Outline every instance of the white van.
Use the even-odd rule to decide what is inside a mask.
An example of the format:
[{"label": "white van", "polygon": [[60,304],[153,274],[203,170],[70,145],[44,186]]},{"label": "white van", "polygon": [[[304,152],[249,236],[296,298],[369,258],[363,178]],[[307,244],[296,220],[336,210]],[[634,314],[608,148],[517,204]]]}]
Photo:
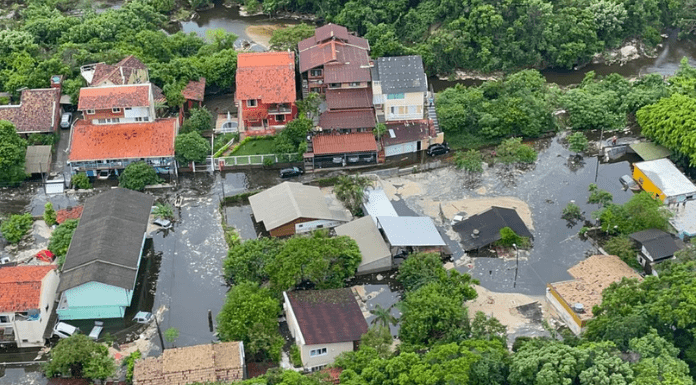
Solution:
[{"label": "white van", "polygon": [[59,322],[54,326],[53,333],[55,335],[56,335],[61,338],[67,338],[74,334],[79,332],[79,328],[73,326],[66,323],[60,322]]}]

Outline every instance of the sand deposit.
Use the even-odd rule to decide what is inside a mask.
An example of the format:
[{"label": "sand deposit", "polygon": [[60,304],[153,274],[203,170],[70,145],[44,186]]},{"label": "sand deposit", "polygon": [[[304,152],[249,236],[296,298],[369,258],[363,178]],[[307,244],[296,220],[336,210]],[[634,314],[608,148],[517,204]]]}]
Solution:
[{"label": "sand deposit", "polygon": [[270,47],[270,40],[274,31],[280,29],[290,26],[289,24],[266,24],[262,25],[256,25],[250,26],[245,29],[245,33],[256,43],[262,46],[267,49]]},{"label": "sand deposit", "polygon": [[478,285],[473,285],[479,296],[474,300],[466,303],[469,312],[469,316],[473,318],[477,311],[481,311],[487,315],[495,317],[504,325],[508,328],[508,334],[512,333],[521,326],[525,326],[533,322],[517,311],[516,307],[536,302],[541,303],[545,319],[548,314],[546,300],[542,297],[536,297],[515,293],[499,293],[490,291]]}]

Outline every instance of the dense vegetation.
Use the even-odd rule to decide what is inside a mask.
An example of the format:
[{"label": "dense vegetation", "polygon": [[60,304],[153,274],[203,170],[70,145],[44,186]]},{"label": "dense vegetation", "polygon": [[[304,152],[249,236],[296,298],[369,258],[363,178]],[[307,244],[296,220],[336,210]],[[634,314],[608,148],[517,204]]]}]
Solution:
[{"label": "dense vegetation", "polygon": [[98,343],[92,340],[87,336],[83,334],[74,334],[68,338],[62,339],[50,351],[50,360],[43,368],[47,377],[68,377],[104,380],[115,373],[116,367],[113,359],[108,352],[106,345]]},{"label": "dense vegetation", "polygon": [[29,231],[32,227],[33,223],[33,219],[31,213],[27,213],[20,215],[11,215],[8,219],[4,220],[0,226],[0,232],[5,239],[10,243],[18,243]]},{"label": "dense vegetation", "polygon": [[8,121],[0,120],[0,186],[15,185],[22,181],[26,178],[25,167],[25,159],[27,144],[26,140],[22,139],[17,133],[14,125]]}]

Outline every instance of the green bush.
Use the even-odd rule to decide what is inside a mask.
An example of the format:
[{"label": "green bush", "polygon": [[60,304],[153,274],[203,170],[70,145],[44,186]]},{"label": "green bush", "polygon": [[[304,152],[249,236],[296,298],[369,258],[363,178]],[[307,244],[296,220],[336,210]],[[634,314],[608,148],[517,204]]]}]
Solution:
[{"label": "green bush", "polygon": [[78,173],[80,174],[73,175],[71,181],[73,187],[77,189],[88,189],[92,188],[89,178],[85,173]]},{"label": "green bush", "polygon": [[270,167],[274,165],[275,164],[275,160],[273,158],[267,157],[263,159],[263,166],[268,167]]},{"label": "green bush", "polygon": [[48,226],[51,226],[56,223],[57,214],[53,207],[52,203],[48,201],[45,205],[45,210],[43,216],[44,220]]},{"label": "green bush", "polygon": [[27,141],[28,145],[53,145],[57,142],[59,138],[58,134],[47,134],[33,133],[28,136]]},{"label": "green bush", "polygon": [[[60,224],[53,232],[49,241],[48,249],[58,257],[64,257],[67,252],[74,232],[78,225],[79,220],[75,219],[69,219]],[[58,264],[62,267],[62,262]]]},{"label": "green bush", "polygon": [[2,223],[0,230],[5,239],[10,243],[14,244],[19,242],[27,233],[32,227],[33,219],[30,213],[19,215],[11,215],[10,218]]},{"label": "green bush", "polygon": [[458,169],[463,169],[469,172],[478,173],[483,172],[483,157],[480,151],[472,149],[466,152],[457,152],[454,157],[454,163]]},{"label": "green bush", "polygon": [[538,155],[536,151],[530,146],[523,144],[521,138],[510,138],[505,140],[499,145],[496,148],[496,155],[499,161],[505,164],[520,163],[534,163],[536,160]]},{"label": "green bush", "polygon": [[173,209],[171,205],[167,203],[159,203],[159,202],[155,204],[155,208],[153,209],[152,213],[154,216],[159,218],[172,220],[174,218],[174,214]]},{"label": "green bush", "polygon": [[228,245],[228,247],[233,247],[241,244],[241,239],[237,231],[234,227],[227,225],[223,225],[224,235],[225,240]]},{"label": "green bush", "polygon": [[572,202],[571,202],[563,209],[562,218],[566,220],[578,220],[582,219],[582,212],[579,206]]},{"label": "green bush", "polygon": [[289,355],[290,357],[291,363],[292,363],[294,367],[302,367],[302,363],[301,354],[299,347],[295,344],[293,344],[290,349]]},{"label": "green bush", "polygon": [[639,268],[641,267],[636,258],[637,252],[631,240],[625,236],[617,236],[609,239],[604,246],[605,251],[610,254],[618,256],[622,260],[630,266],[635,268]]},{"label": "green bush", "polygon": [[132,353],[125,359],[125,363],[127,366],[126,378],[128,383],[132,383],[134,367],[136,361],[142,357],[141,351],[137,350],[136,351]]},{"label": "green bush", "polygon": [[520,248],[525,247],[530,245],[530,240],[526,237],[522,237],[515,233],[510,227],[505,227],[500,230],[501,239],[495,243],[506,247],[511,247],[515,245]]},{"label": "green bush", "polygon": [[119,179],[119,186],[125,188],[138,191],[143,191],[146,186],[160,183],[161,181],[154,168],[144,162],[136,162],[128,165],[120,176]]}]

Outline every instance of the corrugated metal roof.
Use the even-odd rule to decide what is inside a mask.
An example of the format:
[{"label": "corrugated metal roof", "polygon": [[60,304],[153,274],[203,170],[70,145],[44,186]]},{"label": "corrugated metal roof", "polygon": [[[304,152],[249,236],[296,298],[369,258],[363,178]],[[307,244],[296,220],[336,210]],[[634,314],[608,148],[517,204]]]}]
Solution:
[{"label": "corrugated metal roof", "polygon": [[335,229],[336,234],[340,236],[348,236],[355,240],[360,250],[362,258],[361,266],[387,258],[391,259],[391,253],[380,233],[377,227],[370,217],[367,216],[337,227]]},{"label": "corrugated metal roof", "polygon": [[684,194],[696,194],[696,187],[669,159],[657,159],[657,160],[635,163],[634,166],[641,170],[667,197],[676,196]]},{"label": "corrugated metal roof", "polygon": [[347,213],[330,210],[325,197],[318,187],[304,185],[294,182],[285,182],[257,194],[249,198],[250,203],[256,222],[262,222],[268,231],[272,230],[300,218],[321,219],[330,220],[349,221],[350,218]]},{"label": "corrugated metal roof", "polygon": [[392,247],[397,246],[445,246],[445,243],[430,217],[389,217],[377,217],[378,222],[384,232],[388,242]]},{"label": "corrugated metal roof", "polygon": [[[382,137],[385,146],[395,145],[427,139],[430,135],[430,128],[427,120],[420,120],[418,121],[413,121],[393,123],[387,123],[387,127],[390,133],[390,135],[386,135]],[[391,136],[392,131],[395,136]]]},{"label": "corrugated metal roof", "polygon": [[41,146],[27,146],[25,161],[25,171],[27,174],[42,173],[47,173],[50,171],[51,153],[51,146],[47,145],[43,145]]},{"label": "corrugated metal roof", "polygon": [[339,89],[328,89],[326,92],[326,103],[329,110],[364,108],[370,108],[373,106],[372,101],[373,97],[372,93],[372,89],[368,87],[369,88]]},{"label": "corrugated metal roof", "polygon": [[370,108],[371,109],[353,110],[326,111],[321,114],[319,120],[319,127],[329,130],[340,129],[375,128],[376,124],[374,110]]},{"label": "corrugated metal roof", "polygon": [[648,142],[642,142],[640,143],[635,143],[630,145],[630,148],[634,150],[644,161],[648,161],[665,158],[670,156],[671,152],[670,150],[660,145]]},{"label": "corrugated metal roof", "polygon": [[395,217],[399,216],[382,188],[368,188],[364,190],[366,199],[363,204],[363,207],[365,214],[370,216],[375,224],[378,226],[377,217],[386,217],[388,216]]},{"label": "corrugated metal roof", "polygon": [[412,92],[427,92],[427,78],[423,67],[422,58],[419,56],[401,56],[397,57],[382,57],[378,58],[375,65],[376,67],[377,78],[372,81],[380,81],[383,94],[407,93]]},{"label": "corrugated metal roof", "polygon": [[331,134],[327,135],[320,135],[312,137],[313,151],[314,155],[339,154],[365,152],[377,152],[377,146],[376,141],[372,132],[360,132],[358,133],[352,133],[336,135]]}]

